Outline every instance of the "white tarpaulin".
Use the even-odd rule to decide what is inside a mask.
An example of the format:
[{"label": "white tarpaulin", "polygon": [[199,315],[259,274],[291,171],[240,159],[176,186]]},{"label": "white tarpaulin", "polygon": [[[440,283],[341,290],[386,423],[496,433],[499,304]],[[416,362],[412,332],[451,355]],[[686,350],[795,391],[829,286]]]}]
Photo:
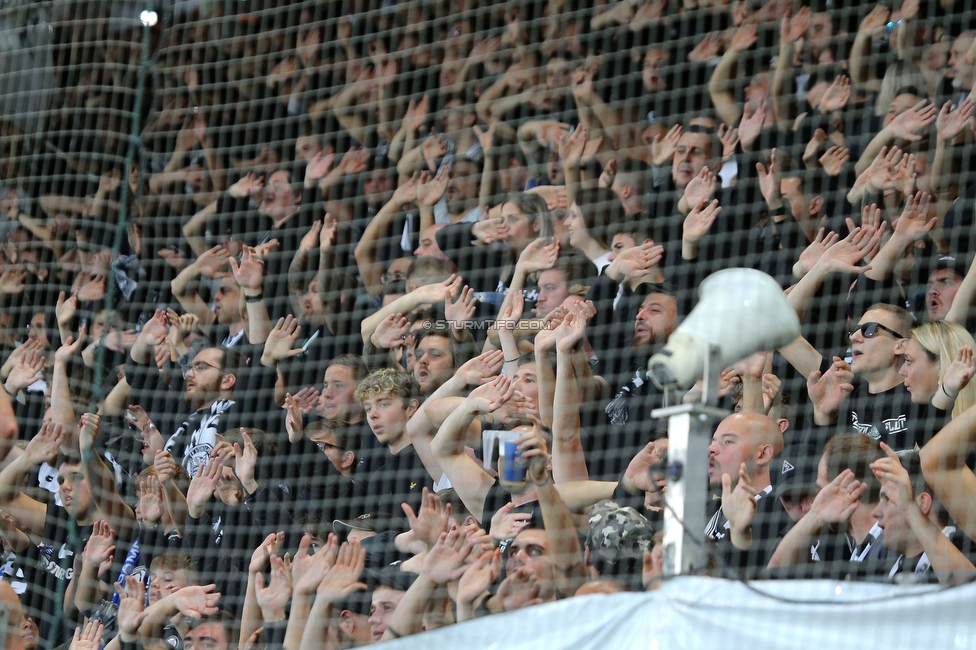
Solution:
[{"label": "white tarpaulin", "polygon": [[758,593],[735,581],[688,577],[668,581],[660,590],[645,594],[592,595],[480,619],[400,640],[388,645],[391,650],[445,648],[454,650],[495,649],[502,650],[623,649],[662,650],[717,648],[724,650],[796,649],[831,650],[843,648],[898,650],[903,649],[942,650],[976,648],[976,583],[945,589],[935,586],[905,586],[827,581],[758,581],[750,583],[756,590],[800,603],[785,602]]}]

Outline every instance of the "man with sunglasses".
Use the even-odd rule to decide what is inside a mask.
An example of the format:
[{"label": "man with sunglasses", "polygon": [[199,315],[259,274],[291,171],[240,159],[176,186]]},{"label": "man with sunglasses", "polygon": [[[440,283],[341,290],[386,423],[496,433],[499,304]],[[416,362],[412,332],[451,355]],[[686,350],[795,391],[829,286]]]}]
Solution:
[{"label": "man with sunglasses", "polygon": [[850,333],[850,365],[836,356],[832,360],[821,354],[802,336],[780,351],[796,370],[808,378],[808,391],[814,406],[814,420],[817,425],[826,426],[842,421],[848,429],[867,434],[897,450],[911,449],[917,444],[924,444],[924,427],[918,426],[927,416],[927,406],[914,404],[898,372],[913,323],[912,315],[902,307],[878,302],[868,308]]}]

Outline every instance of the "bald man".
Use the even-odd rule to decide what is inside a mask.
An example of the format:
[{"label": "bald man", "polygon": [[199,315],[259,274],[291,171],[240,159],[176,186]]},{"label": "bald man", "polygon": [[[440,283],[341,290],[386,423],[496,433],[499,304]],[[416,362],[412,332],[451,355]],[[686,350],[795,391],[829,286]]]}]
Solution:
[{"label": "bald man", "polygon": [[770,471],[771,461],[784,449],[783,437],[775,421],[764,414],[736,413],[725,418],[716,429],[709,447],[708,472],[710,486],[716,491],[721,490],[720,506],[706,526],[705,536],[715,542],[723,563],[737,568],[762,568],[788,526],[789,518],[778,499],[766,498],[772,490]]}]

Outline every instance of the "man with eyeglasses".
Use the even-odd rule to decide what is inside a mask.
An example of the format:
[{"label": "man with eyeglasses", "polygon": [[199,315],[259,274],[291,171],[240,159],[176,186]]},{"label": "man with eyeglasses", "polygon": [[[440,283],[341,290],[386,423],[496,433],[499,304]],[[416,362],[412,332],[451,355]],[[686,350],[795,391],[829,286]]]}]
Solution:
[{"label": "man with eyeglasses", "polygon": [[[261,363],[253,363],[246,375],[242,373],[246,365],[243,357],[234,350],[221,347],[209,347],[199,350],[181,376],[170,376],[168,385],[164,383],[153,359],[153,349],[165,339],[168,330],[165,312],[157,311],[156,315],[148,321],[131,349],[125,375],[133,391],[129,402],[142,406],[163,435],[172,432],[164,446],[193,478],[206,463],[216,443],[218,432],[243,426],[254,426],[257,420],[273,412],[273,375],[278,358],[275,347],[283,349],[288,337],[283,333],[293,322],[280,323],[269,337]],[[179,393],[192,410],[188,415],[179,404]],[[248,400],[240,399],[246,393]]]},{"label": "man with eyeglasses", "polygon": [[814,406],[814,420],[817,425],[827,426],[841,421],[848,429],[867,434],[897,450],[911,449],[924,443],[925,428],[918,425],[928,416],[926,405],[914,405],[898,371],[914,320],[910,313],[901,307],[884,303],[877,303],[868,308],[850,333],[850,365],[836,356],[832,359],[822,355],[802,335],[780,351],[796,370],[808,378],[808,391]]}]

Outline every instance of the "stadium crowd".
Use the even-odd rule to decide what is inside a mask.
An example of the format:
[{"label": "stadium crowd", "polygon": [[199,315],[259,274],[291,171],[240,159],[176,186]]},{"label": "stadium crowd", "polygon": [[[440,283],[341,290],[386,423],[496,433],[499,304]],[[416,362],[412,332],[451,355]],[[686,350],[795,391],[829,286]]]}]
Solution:
[{"label": "stadium crowd", "polygon": [[[709,450],[710,522],[695,534],[710,545],[709,575],[739,578],[817,578],[953,582],[976,573],[975,383],[976,230],[976,11],[964,0],[902,0],[895,9],[833,0],[730,0],[299,2],[249,1],[161,11],[157,25],[108,15],[110,3],[73,3],[51,23],[52,101],[38,134],[6,135],[0,171],[0,524],[8,648],[352,648],[577,595],[657,588],[661,582],[667,425],[650,414],[666,397],[647,376],[647,361],[695,306],[700,281],[723,267],[750,267],[775,277],[803,322],[803,335],[786,347],[752,355],[721,374],[720,395],[731,415],[717,424]],[[700,385],[673,399],[699,400]]]}]

